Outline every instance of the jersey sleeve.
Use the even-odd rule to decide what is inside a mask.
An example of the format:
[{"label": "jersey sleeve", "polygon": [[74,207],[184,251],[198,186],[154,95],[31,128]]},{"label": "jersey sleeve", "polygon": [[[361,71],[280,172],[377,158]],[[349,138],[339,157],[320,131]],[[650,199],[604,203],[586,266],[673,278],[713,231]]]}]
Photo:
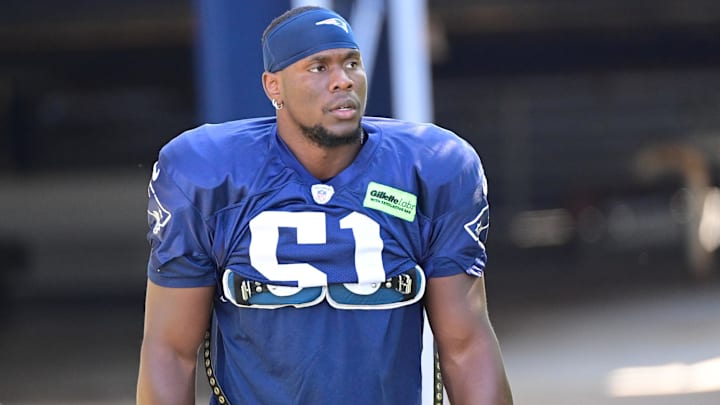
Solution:
[{"label": "jersey sleeve", "polygon": [[193,203],[192,187],[189,191],[181,189],[173,178],[171,168],[164,162],[162,155],[153,168],[152,177],[148,187],[148,220],[149,230],[147,236],[150,246],[150,254],[147,271],[149,279],[159,285],[167,287],[193,287],[210,286],[215,284],[215,265],[208,252],[211,252],[211,234],[201,214]]},{"label": "jersey sleeve", "polygon": [[429,242],[424,267],[428,275],[432,277],[448,276],[464,272],[470,275],[479,277],[483,274],[487,260],[486,243],[489,227],[489,206],[487,196],[487,182],[480,158],[470,145],[463,142],[458,153],[453,153],[450,160],[445,159],[442,171],[434,171],[443,173],[442,181],[429,189],[427,206],[431,208],[431,222]]}]

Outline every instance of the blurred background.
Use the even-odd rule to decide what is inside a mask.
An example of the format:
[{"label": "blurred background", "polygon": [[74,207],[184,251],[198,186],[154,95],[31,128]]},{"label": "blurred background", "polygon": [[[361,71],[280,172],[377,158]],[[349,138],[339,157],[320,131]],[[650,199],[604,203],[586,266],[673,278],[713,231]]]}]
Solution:
[{"label": "blurred background", "polygon": [[[720,225],[720,2],[709,0],[406,0],[338,0],[318,3],[334,7],[350,21],[362,43],[371,84],[368,114],[431,120],[458,133],[478,150],[489,178],[492,213],[487,280],[490,313],[504,353],[517,404],[720,404],[720,288],[717,259]],[[0,404],[133,404],[142,325],[146,259],[146,187],[159,148],[178,133],[202,123],[273,114],[260,86],[261,63],[260,34],[272,18],[299,1],[239,2],[228,0],[74,0],[2,0],[0,8]],[[208,391],[200,375],[199,403]]]}]

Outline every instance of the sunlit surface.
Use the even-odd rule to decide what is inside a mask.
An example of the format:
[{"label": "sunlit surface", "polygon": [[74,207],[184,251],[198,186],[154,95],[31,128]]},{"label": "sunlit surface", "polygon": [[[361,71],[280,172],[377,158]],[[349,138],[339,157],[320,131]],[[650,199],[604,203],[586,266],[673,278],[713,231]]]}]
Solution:
[{"label": "sunlit surface", "polygon": [[714,187],[707,195],[704,201],[698,232],[699,232],[699,240],[705,250],[711,253],[720,246],[720,189]]},{"label": "sunlit surface", "polygon": [[513,242],[518,246],[525,248],[544,246],[555,246],[562,245],[569,242],[573,236],[574,228],[573,220],[570,212],[564,209],[548,209],[546,210],[524,211],[516,215],[510,223],[510,232]]},{"label": "sunlit surface", "polygon": [[720,356],[692,364],[674,363],[652,366],[619,368],[610,373],[608,379],[608,388],[610,396],[617,397],[670,395],[689,394],[720,391]]}]

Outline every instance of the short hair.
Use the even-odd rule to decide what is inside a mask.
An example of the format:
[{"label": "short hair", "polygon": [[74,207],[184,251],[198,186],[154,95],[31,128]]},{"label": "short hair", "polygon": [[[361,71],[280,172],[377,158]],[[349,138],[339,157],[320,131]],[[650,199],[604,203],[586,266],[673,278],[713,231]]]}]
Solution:
[{"label": "short hair", "polygon": [[304,13],[308,11],[319,9],[325,9],[318,6],[303,6],[294,8],[288,10],[279,16],[273,19],[265,29],[262,35],[261,44],[262,42],[263,46],[266,41],[268,34],[277,26],[283,22],[297,15]]}]

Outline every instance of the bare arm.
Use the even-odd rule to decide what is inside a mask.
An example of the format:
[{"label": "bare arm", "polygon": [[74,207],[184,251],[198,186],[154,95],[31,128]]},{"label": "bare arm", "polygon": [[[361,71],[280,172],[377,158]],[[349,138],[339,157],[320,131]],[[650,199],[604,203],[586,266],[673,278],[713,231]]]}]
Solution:
[{"label": "bare arm", "polygon": [[174,404],[195,404],[195,385],[197,357],[198,350],[209,323],[214,287],[190,288],[170,288],[162,287],[148,281],[147,287],[144,331],[137,389],[137,404],[141,405]]},{"label": "bare arm", "polygon": [[484,278],[470,277],[464,273],[452,276],[429,279],[426,306],[430,323],[437,343],[443,377],[450,401],[454,405],[474,404],[491,405],[512,404],[512,397],[496,336],[490,323],[487,311]]}]

